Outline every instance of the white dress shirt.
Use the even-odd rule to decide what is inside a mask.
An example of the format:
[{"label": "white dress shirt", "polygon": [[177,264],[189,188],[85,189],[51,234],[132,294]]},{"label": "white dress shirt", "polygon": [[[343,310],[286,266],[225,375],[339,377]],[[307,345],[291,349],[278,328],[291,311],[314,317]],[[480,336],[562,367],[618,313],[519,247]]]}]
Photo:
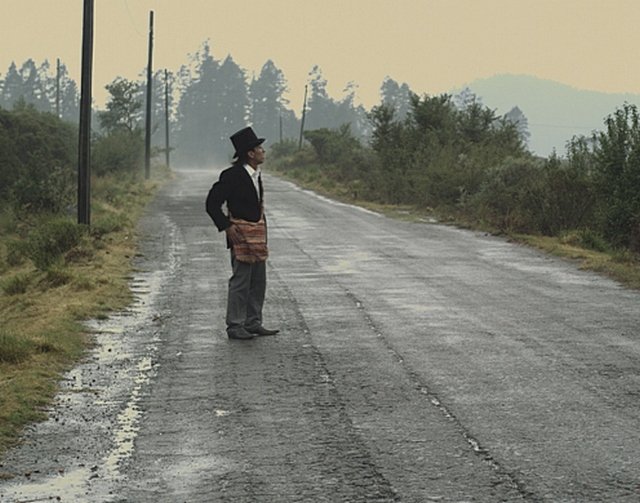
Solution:
[{"label": "white dress shirt", "polygon": [[260,167],[254,169],[249,165],[244,163],[244,167],[251,178],[258,198],[260,197],[259,192],[259,187]]}]

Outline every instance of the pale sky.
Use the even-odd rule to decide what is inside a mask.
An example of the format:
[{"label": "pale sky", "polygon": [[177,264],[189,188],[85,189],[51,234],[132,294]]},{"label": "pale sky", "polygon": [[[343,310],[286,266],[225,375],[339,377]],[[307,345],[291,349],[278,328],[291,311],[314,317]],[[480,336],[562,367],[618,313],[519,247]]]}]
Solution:
[{"label": "pale sky", "polygon": [[[341,98],[344,87],[352,80],[359,84],[358,99],[368,108],[380,102],[379,88],[386,75],[408,84],[414,92],[432,94],[445,93],[478,79],[504,73],[526,74],[567,84],[577,88],[609,92],[640,93],[640,66],[637,55],[640,48],[640,0],[237,0],[95,0],[95,24],[93,94],[98,106],[103,107],[106,96],[104,86],[118,76],[136,80],[146,66],[149,10],[155,13],[155,44],[154,70],[166,68],[174,72],[209,38],[215,59],[224,59],[229,53],[251,78],[269,58],[284,72],[290,89],[291,109],[301,108],[304,87],[312,66],[319,64],[328,83],[328,92],[335,98]],[[12,61],[19,65],[31,57],[39,64],[47,58],[54,67],[58,56],[67,66],[73,79],[80,83],[82,0],[0,0],[0,79]]]}]

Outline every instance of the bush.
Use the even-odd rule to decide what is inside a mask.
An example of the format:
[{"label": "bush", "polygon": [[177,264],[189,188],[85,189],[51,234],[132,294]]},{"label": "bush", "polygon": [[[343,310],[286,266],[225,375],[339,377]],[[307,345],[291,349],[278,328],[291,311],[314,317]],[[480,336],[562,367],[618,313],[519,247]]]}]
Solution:
[{"label": "bush", "polygon": [[605,239],[599,234],[589,229],[585,229],[578,232],[579,239],[580,245],[586,248],[601,252],[605,252],[609,251],[609,247]]},{"label": "bush", "polygon": [[60,351],[60,347],[56,343],[46,339],[46,337],[30,338],[23,335],[5,331],[0,329],[0,363],[19,364],[27,360],[33,355],[39,353],[47,353]]},{"label": "bush", "polygon": [[65,268],[52,266],[48,268],[44,279],[45,284],[49,287],[55,288],[66,285],[73,279],[73,275],[67,270]]},{"label": "bush", "polygon": [[121,230],[127,226],[129,222],[129,219],[126,215],[122,214],[107,213],[95,219],[91,226],[90,233],[91,236],[98,239],[102,238],[104,235]]},{"label": "bush", "polygon": [[9,295],[13,295],[24,294],[27,290],[30,283],[30,277],[25,274],[18,274],[6,280],[2,283],[1,287],[5,294]]},{"label": "bush", "polygon": [[323,129],[313,130],[304,132],[304,137],[312,146],[315,151],[319,161],[323,164],[331,164],[338,163],[345,164],[344,161],[357,150],[361,148],[359,141],[351,134],[349,124],[341,126],[338,130]]},{"label": "bush", "polygon": [[9,234],[17,232],[18,227],[20,219],[18,217],[12,209],[8,207],[6,208],[0,208],[0,234]]},{"label": "bush", "polygon": [[57,212],[62,210],[72,201],[74,194],[77,154],[77,133],[74,127],[61,121],[52,114],[37,112],[33,107],[21,106],[12,111],[0,110],[0,198],[11,203],[18,210]]},{"label": "bush", "polygon": [[62,255],[80,243],[81,239],[85,232],[85,228],[67,219],[57,218],[41,224],[31,232],[27,239],[26,247],[28,256],[39,270],[45,270],[60,259]]},{"label": "bush", "polygon": [[13,267],[18,266],[22,264],[26,258],[28,253],[26,244],[24,241],[16,239],[11,239],[6,242],[6,261],[8,265]]},{"label": "bush", "polygon": [[599,234],[591,229],[582,229],[578,230],[570,231],[561,236],[561,241],[564,243],[575,246],[600,252],[607,252],[611,250],[605,239]]},{"label": "bush", "polygon": [[527,232],[539,229],[541,216],[543,212],[544,189],[541,183],[541,176],[542,170],[539,162],[527,159],[508,159],[488,172],[486,180],[478,193],[470,199],[470,206],[475,209],[479,218],[502,231],[512,231]]},{"label": "bush", "polygon": [[100,136],[94,141],[92,155],[92,170],[95,175],[100,176],[111,174],[135,173],[140,171],[143,165],[144,159],[144,143],[142,132],[138,130],[131,132],[127,130],[116,130],[104,136]]},{"label": "bush", "polygon": [[20,337],[13,334],[0,331],[0,362],[14,364],[20,363],[28,359],[34,350],[34,345],[32,341],[23,337]]},{"label": "bush", "polygon": [[605,120],[606,130],[593,136],[595,166],[596,172],[595,176],[598,201],[598,215],[600,219],[600,230],[609,241],[616,246],[629,247],[636,252],[640,252],[640,113],[635,105],[626,104]]},{"label": "bush", "polygon": [[276,158],[280,158],[292,155],[298,150],[298,142],[292,139],[285,139],[272,145],[269,150],[269,154]]},{"label": "bush", "polygon": [[543,198],[543,213],[540,218],[539,231],[549,235],[555,235],[563,231],[585,227],[592,223],[595,199],[593,179],[589,170],[586,166],[580,164],[562,161],[553,154],[544,164],[542,172]]}]

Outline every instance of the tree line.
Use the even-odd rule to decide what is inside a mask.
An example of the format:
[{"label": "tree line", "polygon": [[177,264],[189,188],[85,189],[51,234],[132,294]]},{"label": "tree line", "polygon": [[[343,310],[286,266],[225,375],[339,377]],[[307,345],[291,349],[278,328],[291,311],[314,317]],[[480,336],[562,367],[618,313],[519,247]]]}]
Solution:
[{"label": "tree line", "polygon": [[[301,120],[285,97],[288,87],[284,73],[269,59],[258,74],[251,77],[229,56],[221,60],[213,55],[209,42],[205,42],[177,72],[156,71],[153,78],[152,99],[152,143],[156,154],[165,148],[165,88],[170,90],[169,116],[172,156],[176,165],[207,166],[229,162],[232,152],[228,136],[248,123],[272,142],[299,137]],[[79,121],[79,90],[63,62],[53,65],[46,61],[39,64],[30,58],[19,66],[14,61],[0,78],[0,143],[4,146],[0,155],[0,206],[56,212],[73,204],[77,148],[74,129],[70,124]],[[94,110],[92,144],[92,173],[97,176],[131,174],[138,172],[143,159],[143,135],[146,82],[141,71],[140,79],[134,80],[117,77],[107,85],[108,99],[103,110]],[[357,86],[350,82],[341,99],[334,99],[327,93],[327,82],[316,65],[309,73],[309,93],[306,105],[306,129],[335,128],[348,122],[355,136],[366,142],[371,132],[367,111],[355,102]],[[399,84],[387,77],[380,88],[383,99],[403,110],[407,110],[411,92],[406,84]]]},{"label": "tree line", "polygon": [[[247,73],[229,56],[221,60],[213,56],[209,43],[205,43],[177,72],[156,71],[153,77],[152,96],[152,144],[159,150],[165,147],[165,86],[170,87],[170,132],[173,154],[177,164],[192,166],[208,166],[214,163],[228,162],[231,153],[228,138],[231,133],[250,122],[259,133],[273,141],[299,136],[300,119],[290,107],[285,95],[288,89],[284,73],[271,61],[266,61],[258,75],[248,79]],[[19,67],[13,62],[0,82],[0,107],[9,110],[23,102],[38,111],[52,113],[69,122],[78,122],[79,98],[78,85],[69,77],[65,64],[53,70],[47,60],[39,65],[30,58]],[[97,135],[124,137],[138,135],[144,126],[144,105],[146,97],[146,83],[142,75],[136,81],[118,77],[105,86],[109,94],[105,109],[96,111],[92,127]],[[350,122],[357,126],[363,138],[367,133],[366,110],[354,105],[355,85],[351,85],[342,100],[335,100],[328,96],[320,68],[315,66],[310,75],[310,91],[307,106],[307,123],[309,127],[336,127],[343,122]]]},{"label": "tree line", "polygon": [[79,111],[79,90],[75,81],[70,78],[66,65],[62,62],[53,69],[47,59],[39,65],[32,59],[28,59],[19,68],[13,61],[9,67],[3,79],[0,79],[0,107],[9,110],[22,101],[33,106],[37,111],[54,113],[64,120],[77,123]]},{"label": "tree line", "polygon": [[347,124],[337,129],[321,129],[304,132],[308,145],[300,150],[293,142],[282,142],[272,148],[271,166],[290,175],[351,199],[436,210],[436,214],[453,216],[457,221],[502,232],[560,236],[582,246],[600,251],[621,250],[640,252],[640,115],[636,107],[627,103],[604,120],[605,129],[590,136],[575,137],[567,146],[566,156],[535,157],[527,148],[528,131],[521,126],[526,119],[515,110],[500,117],[466,89],[461,95],[419,96],[411,93],[408,109],[403,110],[392,102],[383,103],[368,113],[372,129],[371,141],[367,145],[354,136]]},{"label": "tree line", "polygon": [[[153,77],[152,98],[152,142],[157,151],[165,147],[165,85],[170,88],[170,132],[173,157],[178,165],[204,166],[228,162],[231,151],[228,139],[230,133],[249,123],[263,136],[274,142],[284,139],[299,138],[303,103],[292,106],[286,98],[288,86],[284,73],[270,60],[263,65],[258,75],[249,76],[230,55],[223,59],[216,58],[206,41],[177,72],[156,71]],[[47,60],[39,65],[30,59],[19,67],[13,62],[0,82],[0,107],[9,110],[20,101],[33,105],[37,111],[56,113],[65,121],[78,122],[78,86],[69,76],[65,65],[53,69]],[[357,84],[353,82],[346,85],[342,98],[332,98],[327,91],[327,82],[319,66],[313,66],[308,77],[308,97],[305,109],[305,129],[336,128],[348,123],[354,135],[367,142],[372,132],[367,110],[361,105],[356,104]],[[99,111],[93,125],[96,134],[112,134],[119,129],[117,136],[122,138],[125,128],[131,135],[144,128],[144,110],[146,82],[141,73],[137,81],[118,77],[106,86],[109,96],[105,110]],[[380,92],[382,103],[395,107],[399,117],[404,117],[409,110],[412,91],[406,83],[400,84],[388,76],[381,84]]]}]

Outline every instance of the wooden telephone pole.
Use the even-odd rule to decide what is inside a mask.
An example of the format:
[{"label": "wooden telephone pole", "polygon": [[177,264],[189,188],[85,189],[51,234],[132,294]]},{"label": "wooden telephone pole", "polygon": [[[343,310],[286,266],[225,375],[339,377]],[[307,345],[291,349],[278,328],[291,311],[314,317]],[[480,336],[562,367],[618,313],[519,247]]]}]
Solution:
[{"label": "wooden telephone pole", "polygon": [[152,97],[152,69],[153,47],[153,34],[154,12],[150,10],[149,27],[148,62],[147,69],[146,109],[145,148],[145,178],[149,180],[150,174],[151,146],[151,119]]},{"label": "wooden telephone pole", "polygon": [[170,124],[169,117],[170,113],[169,104],[169,88],[168,71],[165,69],[165,129],[165,151],[166,167],[170,170],[170,137],[169,128]]},{"label": "wooden telephone pole", "polygon": [[302,147],[302,146],[304,126],[306,111],[307,91],[308,85],[305,85],[305,90],[303,102],[303,107],[302,112],[301,123],[299,141],[299,151]]},{"label": "wooden telephone pole", "polygon": [[55,103],[56,107],[56,117],[60,119],[60,89],[61,71],[61,67],[60,60],[61,59],[57,58],[56,63],[56,99]]},{"label": "wooden telephone pole", "polygon": [[78,167],[78,224],[90,225],[90,151],[92,80],[93,35],[94,11],[94,0],[84,0],[83,22],[82,57],[81,92],[80,103],[79,132]]}]

